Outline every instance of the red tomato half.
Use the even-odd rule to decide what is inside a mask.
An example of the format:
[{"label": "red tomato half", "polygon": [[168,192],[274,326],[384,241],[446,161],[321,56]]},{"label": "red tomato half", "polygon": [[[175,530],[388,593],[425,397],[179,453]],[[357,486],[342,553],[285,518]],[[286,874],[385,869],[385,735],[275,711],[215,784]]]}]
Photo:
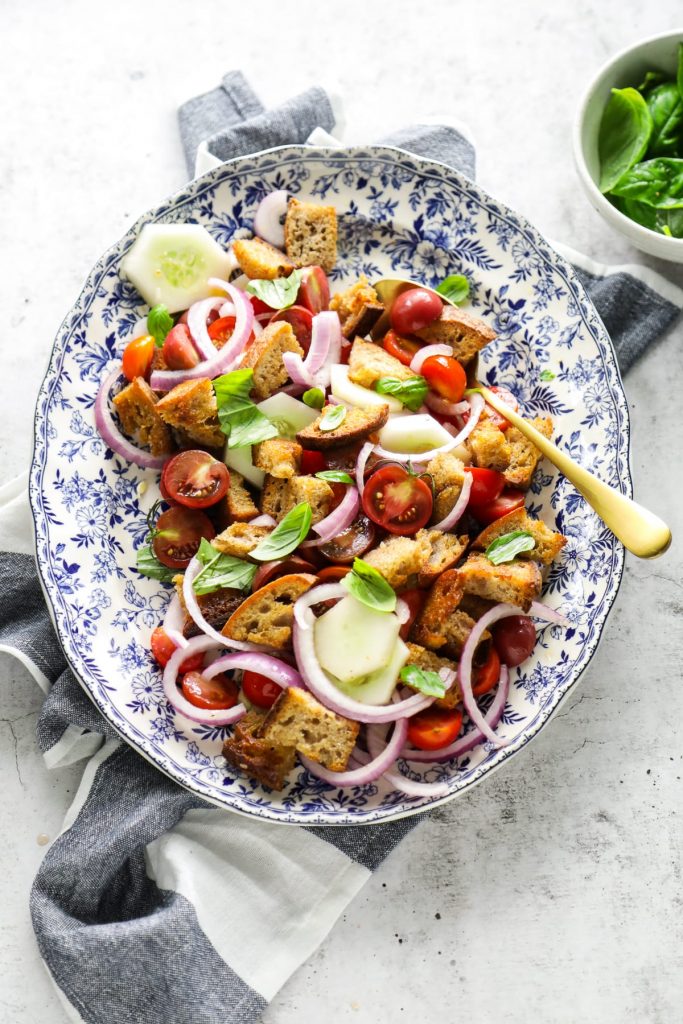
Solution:
[{"label": "red tomato half", "polygon": [[262,708],[270,708],[282,692],[282,688],[277,684],[261,674],[251,671],[244,671],[242,681],[242,688],[246,698],[253,704]]},{"label": "red tomato half", "polygon": [[407,741],[413,746],[421,750],[437,750],[452,743],[457,737],[462,726],[463,714],[461,707],[451,709],[433,705],[409,719]]},{"label": "red tomato half", "polygon": [[176,506],[161,514],[156,524],[153,542],[153,549],[156,556],[163,564],[170,568],[185,569],[197,551],[202,538],[210,540],[215,536],[215,530],[211,522],[202,511]]},{"label": "red tomato half", "polygon": [[406,641],[415,620],[422,610],[426,601],[427,595],[426,591],[415,588],[404,591],[399,597],[408,604],[409,614],[409,618],[400,628],[400,636],[402,640]]},{"label": "red tomato half", "polygon": [[481,506],[485,506],[497,499],[505,487],[505,479],[502,473],[491,469],[467,466],[464,470],[472,476],[472,486],[469,499],[469,505],[477,509]]},{"label": "red tomato half", "polygon": [[301,471],[302,475],[313,475],[318,472],[325,470],[326,466],[326,460],[322,453],[317,451],[303,449],[301,457]]},{"label": "red tomato half", "polygon": [[179,453],[168,460],[164,466],[161,479],[162,494],[168,495],[172,502],[191,508],[205,508],[216,504],[227,492],[229,484],[229,473],[226,465],[204,451],[191,449]]},{"label": "red tomato half", "polygon": [[474,696],[478,697],[487,693],[497,685],[500,675],[501,662],[495,647],[491,645],[486,661],[482,665],[474,667],[472,688]]},{"label": "red tomato half", "polygon": [[391,533],[402,535],[410,535],[415,533],[427,523],[432,513],[433,501],[431,489],[424,479],[411,475],[399,465],[387,465],[371,475],[364,488],[362,498],[363,509],[368,517]]},{"label": "red tomato half", "polygon": [[536,630],[533,622],[527,615],[512,615],[501,620],[492,627],[493,643],[501,661],[510,667],[518,666],[529,657],[536,644]]},{"label": "red tomato half", "polygon": [[286,309],[278,311],[270,319],[269,323],[284,321],[290,324],[295,335],[305,354],[309,351],[312,332],[312,325],[313,315],[308,308],[300,305],[295,305]]},{"label": "red tomato half", "polygon": [[318,579],[322,582],[336,582],[342,579],[351,571],[351,567],[347,565],[345,566],[340,565],[338,566],[327,566],[321,569],[317,573]]},{"label": "red tomato half", "polygon": [[489,503],[470,507],[470,511],[482,525],[487,525],[504,516],[524,506],[525,493],[510,488],[505,488],[500,495]]},{"label": "red tomato half", "polygon": [[439,296],[433,292],[423,288],[412,288],[401,293],[394,301],[390,311],[390,320],[392,328],[400,334],[412,334],[434,322],[440,315],[443,308],[443,303]]},{"label": "red tomato half", "polygon": [[231,708],[237,704],[239,691],[236,683],[226,674],[217,675],[209,680],[196,671],[191,671],[182,677],[181,688],[183,695],[190,703],[197,707],[208,710],[223,710]]},{"label": "red tomato half", "polygon": [[[504,387],[493,386],[488,389],[493,392],[514,411],[518,411],[519,405],[513,393]],[[501,430],[506,430],[510,425],[508,421],[495,410],[491,406],[487,406],[487,414],[490,422]]]},{"label": "red tomato half", "polygon": [[255,592],[274,580],[287,575],[299,573],[316,575],[316,567],[305,559],[298,556],[293,555],[286,558],[263,563],[259,565],[252,583],[252,592]]},{"label": "red tomato half", "polygon": [[304,307],[314,315],[329,308],[330,292],[328,279],[323,269],[318,266],[312,266],[303,269],[301,282],[297,296],[297,304]]},{"label": "red tomato half", "polygon": [[267,313],[272,315],[273,309],[256,296],[250,294],[249,298],[256,316]]},{"label": "red tomato half", "polygon": [[401,335],[393,330],[389,330],[384,337],[383,342],[384,349],[391,355],[396,358],[404,365],[409,366],[414,357],[421,347],[420,343],[412,339]]},{"label": "red tomato half", "polygon": [[[176,650],[176,645],[166,632],[162,626],[158,626],[153,632],[150,639],[150,645],[153,656],[161,668],[164,668]],[[203,666],[204,654],[198,653],[188,658],[181,664],[178,675],[199,669]]]},{"label": "red tomato half", "polygon": [[162,356],[169,369],[176,370],[191,369],[199,363],[199,356],[195,348],[187,325],[183,323],[178,323],[171,329],[167,335],[162,348]]},{"label": "red tomato half", "polygon": [[466,373],[460,363],[450,356],[439,355],[429,357],[423,362],[420,374],[425,377],[429,386],[436,394],[450,402],[459,402],[462,398],[467,385]]},{"label": "red tomato half", "polygon": [[137,377],[147,378],[151,367],[155,346],[154,338],[150,335],[145,335],[134,339],[126,346],[122,359],[122,367],[123,373],[128,380],[132,381]]}]

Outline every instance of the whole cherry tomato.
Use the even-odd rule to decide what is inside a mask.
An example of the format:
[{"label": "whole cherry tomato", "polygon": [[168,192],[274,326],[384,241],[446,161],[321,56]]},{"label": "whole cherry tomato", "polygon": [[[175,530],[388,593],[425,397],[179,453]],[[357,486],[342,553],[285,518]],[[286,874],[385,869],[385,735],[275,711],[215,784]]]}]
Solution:
[{"label": "whole cherry tomato", "polygon": [[439,318],[443,308],[443,303],[440,297],[434,292],[421,288],[412,288],[401,293],[394,301],[391,307],[389,318],[393,329],[401,335],[412,334],[426,327]]}]

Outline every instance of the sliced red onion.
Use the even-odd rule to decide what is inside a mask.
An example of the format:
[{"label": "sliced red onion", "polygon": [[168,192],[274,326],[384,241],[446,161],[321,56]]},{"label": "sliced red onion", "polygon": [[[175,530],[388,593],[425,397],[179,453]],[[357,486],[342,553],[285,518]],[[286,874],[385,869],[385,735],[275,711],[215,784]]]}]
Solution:
[{"label": "sliced red onion", "polygon": [[312,329],[310,346],[304,364],[310,373],[315,374],[323,365],[328,357],[331,347],[336,351],[337,343],[341,346],[341,329],[338,314],[334,311],[325,310],[315,315],[312,321]]},{"label": "sliced red onion", "polygon": [[314,379],[312,375],[307,369],[299,353],[289,352],[282,353],[282,360],[289,376],[294,384],[307,388],[311,388],[315,386]]},{"label": "sliced red onion", "polygon": [[311,528],[318,534],[318,539],[304,542],[300,547],[317,547],[333,539],[349,527],[356,517],[360,504],[358,492],[354,485],[347,485],[344,497],[338,506],[327,516]]},{"label": "sliced red onion", "polygon": [[179,596],[176,591],[169,602],[163,622],[162,627],[166,634],[174,643],[178,647],[186,647],[188,642],[182,633],[184,614]]},{"label": "sliced red onion", "polygon": [[246,294],[230,283],[212,277],[208,282],[211,287],[220,287],[226,290],[234,302],[236,321],[232,335],[226,344],[220,349],[215,349],[212,356],[189,370],[168,371],[153,371],[150,380],[150,385],[154,391],[168,391],[184,381],[208,378],[212,379],[233,369],[240,357],[251,335],[254,317],[253,308]]},{"label": "sliced red onion", "polygon": [[537,601],[532,601],[531,605],[527,614],[541,619],[548,623],[566,626],[572,625],[570,620],[557,610]]},{"label": "sliced red onion", "polygon": [[223,302],[218,311],[219,318],[236,315],[234,303],[228,300]]},{"label": "sliced red onion", "polygon": [[[309,610],[312,605],[327,601],[341,599],[348,596],[348,592],[339,582],[321,584],[304,594],[294,603],[294,619],[302,630],[310,630],[316,620]],[[307,600],[311,593],[315,593],[315,599],[311,601]]]},{"label": "sliced red onion", "polygon": [[264,329],[262,325],[254,317],[254,321],[252,326],[252,330],[255,340],[259,338],[263,335]]},{"label": "sliced red onion", "polygon": [[342,772],[335,772],[327,769],[303,755],[299,755],[301,761],[304,766],[311,774],[335,787],[344,787],[364,785],[375,781],[379,778],[393,765],[400,750],[405,742],[408,727],[406,719],[399,719],[395,724],[391,738],[384,748],[377,757],[358,768]]},{"label": "sliced red onion", "polygon": [[[343,338],[338,314],[334,311],[325,311],[317,316],[329,317],[329,335],[330,339],[327,354],[322,365],[315,373],[315,386],[325,390],[329,388],[331,381],[331,367],[341,361],[341,357]],[[335,323],[330,319],[334,318]]]},{"label": "sliced red onion", "polygon": [[205,678],[210,679],[223,672],[234,669],[252,671],[264,676],[283,688],[303,688],[301,677],[295,668],[276,658],[262,653],[247,652],[224,655],[215,660],[209,667],[203,669],[201,673]]},{"label": "sliced red onion", "polygon": [[359,494],[363,493],[365,482],[364,474],[366,465],[369,458],[375,447],[372,442],[366,442],[361,448],[356,462],[355,473],[356,484]]},{"label": "sliced red onion", "polygon": [[[207,637],[195,637],[189,641],[186,647],[177,649],[166,664],[163,674],[163,685],[166,698],[177,711],[192,721],[206,725],[221,726],[233,724],[246,715],[246,707],[240,703],[229,709],[212,711],[198,708],[187,700],[177,688],[177,677],[180,666],[189,656],[206,651],[216,646],[214,641]],[[211,672],[215,662],[206,672]]]},{"label": "sliced red onion", "polygon": [[438,344],[428,345],[418,350],[411,362],[409,367],[412,372],[416,374],[420,374],[423,363],[427,358],[440,355],[453,356],[453,349],[451,345],[443,344]]},{"label": "sliced red onion", "polygon": [[468,419],[462,430],[448,442],[441,446],[423,453],[396,453],[377,445],[374,450],[380,457],[393,461],[402,461],[414,463],[429,461],[437,455],[446,453],[452,450],[462,443],[474,429],[480,417],[485,404],[483,397],[478,393],[467,397],[471,412]]},{"label": "sliced red onion", "polygon": [[448,514],[438,523],[429,528],[444,532],[448,532],[455,526],[462,516],[467,506],[473,483],[473,475],[470,473],[464,473],[464,480],[461,492],[455,504]]},{"label": "sliced red onion", "polygon": [[472,661],[475,650],[484,632],[488,627],[501,619],[514,615],[524,615],[523,609],[508,603],[499,603],[482,616],[471,630],[463,648],[458,668],[458,679],[463,696],[464,707],[476,727],[497,747],[505,746],[509,742],[498,737],[483,716],[478,706],[472,690]]},{"label": "sliced red onion", "polygon": [[395,613],[401,625],[404,625],[410,619],[410,609],[407,603],[402,598],[397,598]]},{"label": "sliced red onion", "polygon": [[458,402],[450,402],[430,392],[425,396],[425,403],[428,408],[437,413],[444,416],[459,416],[470,409],[469,402],[465,400]]},{"label": "sliced red onion", "polygon": [[223,305],[225,300],[221,297],[213,297],[196,301],[189,309],[187,315],[187,325],[193,343],[200,356],[205,360],[211,359],[216,354],[216,347],[210,337],[207,328],[207,321],[209,314]]},{"label": "sliced red onion", "polygon": [[[449,789],[447,784],[442,782],[434,783],[420,782],[406,778],[401,772],[390,767],[383,774],[384,779],[388,782],[397,790],[413,797],[430,797],[434,798],[448,795]],[[384,730],[376,726],[369,726],[366,733],[368,748],[372,757],[377,759],[383,751],[383,734]]]},{"label": "sliced red onion", "polygon": [[133,339],[143,336],[149,335],[149,331],[147,319],[147,314],[143,317],[138,319],[126,333],[130,333]]},{"label": "sliced red onion", "polygon": [[262,514],[248,521],[248,525],[260,526],[275,527],[277,524],[275,519],[270,514]]},{"label": "sliced red onion", "polygon": [[284,218],[287,212],[288,194],[286,190],[276,190],[267,195],[260,203],[255,214],[253,224],[254,233],[268,243],[279,249],[283,249],[285,241]]},{"label": "sliced red onion", "polygon": [[202,568],[201,564],[195,556],[190,562],[185,572],[183,583],[183,596],[187,610],[194,622],[206,636],[211,638],[216,644],[242,651],[257,652],[269,652],[272,648],[246,641],[238,641],[223,635],[213,628],[203,616],[193,588],[194,580]]},{"label": "sliced red onion", "polygon": [[114,384],[121,376],[120,366],[117,365],[103,380],[94,403],[94,411],[96,427],[102,438],[110,449],[130,462],[144,469],[161,469],[167,460],[168,456],[156,456],[138,447],[126,438],[122,434],[115,423],[109,407],[109,395]]}]

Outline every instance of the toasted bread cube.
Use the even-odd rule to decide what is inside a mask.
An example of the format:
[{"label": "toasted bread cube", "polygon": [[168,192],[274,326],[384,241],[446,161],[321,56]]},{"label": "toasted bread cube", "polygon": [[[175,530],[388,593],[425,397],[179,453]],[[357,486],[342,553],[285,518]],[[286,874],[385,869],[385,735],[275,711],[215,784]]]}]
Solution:
[{"label": "toasted bread cube", "polygon": [[304,447],[324,451],[328,449],[343,447],[359,441],[364,441],[371,434],[380,430],[388,420],[389,412],[388,404],[363,408],[347,408],[345,418],[339,426],[330,431],[323,431],[318,428],[323,414],[311,424],[296,434],[297,439]]},{"label": "toasted bread cube", "polygon": [[[439,673],[440,669],[456,670],[458,665],[451,660],[441,657],[429,650],[415,643],[408,642],[407,646],[409,651],[408,664],[413,664],[424,670]],[[435,701],[436,705],[448,708],[456,707],[462,700],[462,694],[456,677],[443,698],[439,698]],[[410,687],[410,682],[404,682],[406,686]]]},{"label": "toasted bread cube", "polygon": [[344,771],[355,746],[360,726],[358,722],[347,719],[329,710],[304,689],[291,687],[283,691],[270,710],[258,732],[259,737],[279,746],[294,746],[299,753],[333,771]]},{"label": "toasted bread cube", "polygon": [[278,523],[290,511],[294,504],[291,495],[288,481],[283,479],[267,475],[265,479],[261,494],[261,513],[272,516]]},{"label": "toasted bread cube", "polygon": [[461,490],[464,482],[465,466],[461,459],[451,451],[437,455],[427,463],[425,472],[430,476],[437,492],[449,487],[456,487]]},{"label": "toasted bread cube", "polygon": [[416,376],[410,369],[380,346],[357,337],[353,343],[349,359],[349,380],[370,390],[381,377],[392,377],[401,380],[406,380]]},{"label": "toasted bread cube", "polygon": [[284,352],[291,352],[303,356],[304,352],[298,342],[290,324],[284,321],[279,321],[267,326],[260,337],[252,341],[246,349],[241,362],[241,368],[253,368],[254,372],[251,396],[254,401],[261,401],[269,397],[285,384],[289,376],[282,358]]},{"label": "toasted bread cube", "polygon": [[289,199],[285,223],[285,248],[288,257],[296,267],[318,265],[327,273],[331,272],[336,264],[337,252],[337,215],[334,207],[299,200],[293,197]]},{"label": "toasted bread cube", "polygon": [[302,448],[297,442],[282,438],[272,438],[255,445],[252,451],[252,458],[254,466],[279,479],[289,479],[299,473],[302,453]]},{"label": "toasted bread cube", "polygon": [[428,344],[447,344],[452,346],[454,358],[465,365],[486,345],[496,337],[495,333],[485,322],[466,311],[455,306],[447,305],[443,309],[438,320],[416,332],[417,336]]},{"label": "toasted bread cube", "polygon": [[233,733],[224,743],[222,753],[228,763],[271,789],[279,790],[283,788],[287,777],[295,767],[296,756],[294,747],[274,743],[266,739],[256,738],[255,733],[263,723],[265,714],[259,710],[250,710],[237,724]]},{"label": "toasted bread cube", "polygon": [[171,453],[174,449],[173,437],[169,428],[160,416],[157,407],[157,398],[143,377],[136,377],[133,381],[119,392],[113,399],[113,404],[119,417],[123,431],[126,435],[141,445],[148,446],[153,455],[163,455]]},{"label": "toasted bread cube", "polygon": [[415,536],[417,541],[423,533],[430,544],[431,551],[428,559],[421,568],[418,575],[418,585],[422,587],[430,585],[445,571],[454,567],[461,558],[469,543],[469,538],[467,534],[459,536],[437,530],[422,530]]},{"label": "toasted bread cube", "polygon": [[[542,456],[541,452],[514,427],[510,427],[504,432],[512,450],[509,464],[504,473],[506,481],[510,486],[526,490],[530,487],[535,469]],[[546,437],[551,439],[552,433],[552,420],[548,417],[536,417],[529,422]]]},{"label": "toasted bread cube", "polygon": [[211,382],[207,377],[195,380],[189,380],[177,385],[157,402],[157,410],[162,419],[170,426],[181,431],[183,435],[203,446],[211,448],[223,447],[225,436],[219,425],[216,397]]},{"label": "toasted bread cube", "polygon": [[531,550],[518,553],[517,557],[521,559],[531,559],[547,566],[554,560],[567,542],[567,538],[561,534],[550,529],[543,521],[531,518],[525,508],[520,508],[496,520],[484,529],[473,542],[473,549],[485,551],[494,540],[514,531],[526,531],[534,538],[535,546]]},{"label": "toasted bread cube", "polygon": [[357,315],[364,305],[380,302],[378,296],[374,288],[369,284],[366,276],[362,274],[356,282],[343,291],[332,296],[329,305],[330,309],[338,312],[342,326],[347,319]]},{"label": "toasted bread cube", "polygon": [[511,456],[511,446],[504,433],[487,418],[479,421],[467,440],[467,444],[472,453],[475,466],[502,472],[506,470],[510,462]]},{"label": "toasted bread cube", "polygon": [[264,514],[270,515],[279,522],[298,504],[304,501],[310,503],[312,514],[312,524],[318,523],[327,516],[334,491],[325,481],[310,477],[294,477],[287,481],[267,475],[262,493],[261,509]]},{"label": "toasted bread cube", "polygon": [[226,622],[222,630],[223,635],[235,640],[267,645],[279,649],[291,647],[291,640],[294,602],[317,582],[317,577],[311,574],[295,573],[281,577],[262,587],[247,597]]},{"label": "toasted bread cube", "polygon": [[229,489],[226,496],[228,513],[232,521],[247,522],[259,515],[259,510],[245,484],[243,476],[234,469],[230,469]]},{"label": "toasted bread cube", "polygon": [[460,496],[462,487],[459,485],[445,487],[443,490],[436,490],[433,510],[431,520],[436,524],[442,522],[454,507]]},{"label": "toasted bread cube", "polygon": [[282,252],[260,238],[255,238],[250,240],[241,239],[233,241],[232,248],[236,259],[242,271],[249,279],[264,280],[273,280],[277,278],[289,276],[295,268],[291,260]]},{"label": "toasted bread cube", "polygon": [[415,537],[401,536],[391,536],[382,541],[379,545],[363,556],[365,561],[379,571],[395,590],[415,583],[418,575],[427,563],[432,551],[431,544],[426,531],[422,530]]},{"label": "toasted bread cube", "polygon": [[483,554],[473,553],[457,571],[460,584],[464,592],[499,602],[508,602],[527,611],[531,604],[541,593],[542,579],[539,567],[534,561],[515,561],[494,566]]},{"label": "toasted bread cube", "polygon": [[438,650],[448,642],[446,626],[448,619],[457,609],[464,592],[457,570],[447,570],[436,580],[429,593],[423,609],[417,617],[410,633],[410,640],[432,650]]},{"label": "toasted bread cube", "polygon": [[210,543],[221,553],[244,559],[262,540],[272,532],[272,527],[262,526],[241,522],[234,522],[214,538]]}]

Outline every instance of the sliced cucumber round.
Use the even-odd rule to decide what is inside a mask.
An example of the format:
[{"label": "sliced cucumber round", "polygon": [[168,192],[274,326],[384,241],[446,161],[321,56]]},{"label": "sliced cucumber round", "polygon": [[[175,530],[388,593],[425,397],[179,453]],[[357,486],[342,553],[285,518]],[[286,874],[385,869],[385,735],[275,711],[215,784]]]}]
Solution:
[{"label": "sliced cucumber round", "polygon": [[292,396],[282,393],[277,393],[257,404],[259,409],[277,428],[280,437],[294,439],[297,432],[302,430],[316,420],[319,414],[318,410],[312,409]]}]

